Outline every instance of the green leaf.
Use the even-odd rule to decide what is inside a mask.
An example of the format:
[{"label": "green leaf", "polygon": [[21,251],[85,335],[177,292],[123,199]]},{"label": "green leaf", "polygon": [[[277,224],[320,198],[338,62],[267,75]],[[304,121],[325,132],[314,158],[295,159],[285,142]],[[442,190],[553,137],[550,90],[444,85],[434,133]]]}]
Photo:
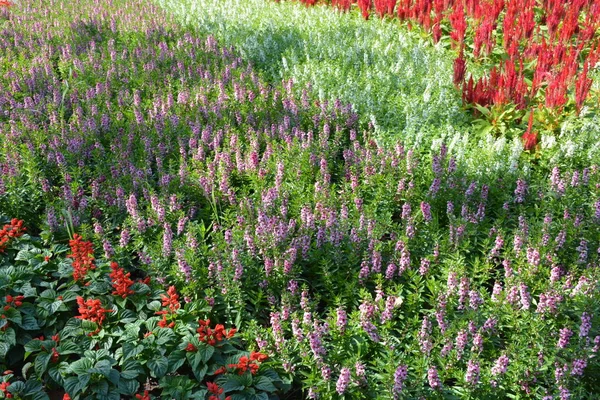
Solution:
[{"label": "green leaf", "polygon": [[38,354],[35,360],[34,364],[36,375],[40,378],[42,377],[48,366],[51,357],[50,353],[43,352],[39,354]]},{"label": "green leaf", "polygon": [[34,330],[39,330],[40,328],[38,324],[36,319],[33,316],[29,315],[22,315],[22,321],[19,325],[25,330],[33,331]]},{"label": "green leaf", "polygon": [[169,364],[168,373],[172,373],[176,371],[184,364],[186,357],[186,352],[182,351],[174,351],[169,354],[168,357]]},{"label": "green leaf", "polygon": [[80,375],[87,374],[89,370],[93,367],[93,361],[88,358],[82,358],[70,364],[70,371],[75,374]]},{"label": "green leaf", "polygon": [[64,380],[64,388],[70,396],[73,399],[76,395],[80,393],[82,389],[79,383],[79,381],[78,377],[69,377]]},{"label": "green leaf", "polygon": [[234,391],[243,390],[247,387],[246,386],[242,381],[239,376],[235,375],[230,375],[226,377],[228,378],[227,379],[222,385],[222,387],[225,393],[231,392]]},{"label": "green leaf", "polygon": [[273,384],[270,379],[264,376],[261,376],[254,380],[254,384],[253,384],[256,389],[271,393],[276,391],[277,390],[275,386]]},{"label": "green leaf", "polygon": [[208,367],[207,365],[204,365],[200,368],[195,368],[194,367],[193,372],[196,378],[199,382],[202,382],[206,374]]},{"label": "green leaf", "polygon": [[150,370],[151,374],[154,378],[160,378],[166,374],[168,367],[168,359],[163,356],[158,356],[148,361],[148,366]]},{"label": "green leaf", "polygon": [[121,374],[121,378],[126,380],[131,379],[137,379],[139,376],[144,375],[144,369],[139,361],[133,360],[126,360],[123,364],[121,370],[122,370]]},{"label": "green leaf", "polygon": [[160,301],[159,301],[156,300],[149,303],[148,303],[147,307],[152,311],[159,311],[161,307],[162,306]]},{"label": "green leaf", "polygon": [[119,393],[120,393],[124,395],[133,396],[137,391],[140,385],[138,381],[134,379],[120,379],[118,386]]}]

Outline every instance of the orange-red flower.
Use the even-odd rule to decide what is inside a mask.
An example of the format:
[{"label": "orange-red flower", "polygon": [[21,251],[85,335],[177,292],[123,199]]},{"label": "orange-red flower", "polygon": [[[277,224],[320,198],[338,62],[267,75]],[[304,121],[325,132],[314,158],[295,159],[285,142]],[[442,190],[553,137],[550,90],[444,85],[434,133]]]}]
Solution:
[{"label": "orange-red flower", "polygon": [[1,391],[4,395],[4,397],[8,399],[13,397],[13,395],[9,392],[8,391],[9,386],[11,385],[10,382],[4,382],[0,383],[0,393]]},{"label": "orange-red flower", "polygon": [[6,0],[0,0],[0,7],[7,7],[7,8],[12,6],[13,5],[10,1]]},{"label": "orange-red flower", "polygon": [[178,300],[180,296],[176,293],[176,289],[174,286],[170,286],[167,292],[167,295],[161,295],[162,299],[162,306],[164,307],[168,307],[171,312],[174,313],[180,308],[180,304]]},{"label": "orange-red flower", "polygon": [[143,400],[150,400],[150,396],[148,391],[146,389],[143,394],[137,394],[134,396],[138,399]]},{"label": "orange-red flower", "polygon": [[209,392],[214,394],[219,395],[223,393],[224,389],[217,384],[213,382],[207,382],[207,387]]},{"label": "orange-red flower", "polygon": [[[3,253],[8,245],[8,243],[11,239],[20,237],[26,232],[26,228],[23,225],[25,221],[14,218],[10,223],[5,225],[0,232],[0,253]],[[0,0],[0,6],[2,6],[2,0]]]},{"label": "orange-red flower", "polygon": [[199,337],[200,341],[207,343],[212,346],[216,345],[217,343],[221,341],[225,338],[232,338],[237,330],[233,328],[226,332],[224,325],[220,324],[215,325],[214,329],[210,329],[210,320],[208,319],[206,320],[199,320],[199,327],[197,330]]},{"label": "orange-red flower", "polygon": [[136,293],[130,289],[134,282],[130,278],[130,272],[126,273],[116,262],[111,262],[111,267],[112,271],[109,276],[113,287],[115,289],[112,294],[120,296],[125,299],[128,295]]},{"label": "orange-red flower", "polygon": [[58,362],[59,356],[60,355],[56,348],[53,348],[52,351],[51,362],[54,363]]},{"label": "orange-red flower", "polygon": [[113,311],[102,308],[101,301],[98,299],[92,299],[84,300],[81,296],[77,296],[77,303],[79,306],[78,312],[79,310],[80,315],[75,317],[75,318],[88,320],[94,322],[95,322],[100,326],[106,318],[105,313]]},{"label": "orange-red flower", "polygon": [[71,399],[68,393],[65,393],[62,400],[71,400]]},{"label": "orange-red flower", "polygon": [[81,236],[77,234],[74,234],[73,239],[69,241],[72,253],[66,256],[73,259],[73,277],[76,282],[84,278],[89,270],[94,270],[96,267],[94,263],[93,248],[93,244],[88,241],[83,241]]},{"label": "orange-red flower", "polygon": [[188,344],[185,350],[188,352],[195,352],[197,350],[196,345],[195,347],[192,343],[188,343]]}]

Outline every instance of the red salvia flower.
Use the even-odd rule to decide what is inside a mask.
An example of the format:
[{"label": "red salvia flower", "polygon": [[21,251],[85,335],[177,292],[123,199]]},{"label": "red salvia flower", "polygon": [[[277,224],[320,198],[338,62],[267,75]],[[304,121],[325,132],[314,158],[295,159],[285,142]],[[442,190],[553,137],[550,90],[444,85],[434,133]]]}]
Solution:
[{"label": "red salvia flower", "polygon": [[150,400],[149,390],[145,390],[143,394],[136,394],[135,397],[140,400]]},{"label": "red salvia flower", "polygon": [[215,395],[219,395],[223,393],[224,389],[217,384],[213,382],[207,382],[207,387],[209,392],[215,394]]},{"label": "red salvia flower", "polygon": [[0,0],[0,7],[7,7],[7,8],[12,6],[13,5],[10,1],[6,0]]},{"label": "red salvia flower", "polygon": [[136,293],[130,289],[134,282],[130,278],[130,273],[125,273],[123,269],[119,267],[116,262],[111,262],[111,267],[112,271],[110,275],[112,285],[115,290],[111,293],[126,299],[128,295]]},{"label": "red salvia flower", "polygon": [[71,249],[71,254],[66,257],[73,258],[73,277],[75,281],[82,280],[86,275],[88,270],[93,270],[97,267],[94,265],[93,248],[92,242],[87,241],[83,241],[81,236],[77,234],[74,234],[73,239],[69,241]]},{"label": "red salvia flower", "polygon": [[20,237],[26,232],[26,228],[23,225],[25,221],[14,218],[10,223],[5,225],[0,232],[0,253],[3,253],[8,245],[8,242],[12,239]]},{"label": "red salvia flower", "polygon": [[188,344],[185,350],[188,352],[195,352],[197,349],[192,343],[188,343]]},{"label": "red salvia flower", "polygon": [[56,348],[53,348],[52,351],[51,362],[54,363],[58,362],[59,356],[60,355]]},{"label": "red salvia flower", "polygon": [[96,323],[100,326],[106,318],[105,313],[112,311],[102,308],[101,301],[98,299],[91,299],[85,300],[79,296],[77,298],[77,303],[79,306],[79,310],[80,315],[75,318],[88,320]]},{"label": "red salvia flower", "polygon": [[68,393],[65,393],[63,396],[62,400],[71,400],[71,399]]},{"label": "red salvia flower", "polygon": [[164,307],[168,307],[171,312],[174,313],[180,308],[180,304],[178,300],[180,296],[176,293],[176,289],[174,286],[170,286],[167,292],[167,295],[161,295],[162,299],[162,306]]},{"label": "red salvia flower", "polygon": [[3,382],[1,383],[0,384],[0,392],[2,392],[3,393],[5,398],[10,399],[8,398],[13,398],[13,395],[9,392],[8,391],[9,386],[11,385],[10,382]]}]

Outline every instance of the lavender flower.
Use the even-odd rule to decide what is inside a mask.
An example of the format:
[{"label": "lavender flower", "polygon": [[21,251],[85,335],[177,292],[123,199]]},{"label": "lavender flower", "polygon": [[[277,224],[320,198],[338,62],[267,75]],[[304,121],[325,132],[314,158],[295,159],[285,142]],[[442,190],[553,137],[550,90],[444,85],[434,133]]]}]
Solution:
[{"label": "lavender flower", "polygon": [[439,377],[437,369],[434,367],[430,367],[428,370],[428,381],[429,385],[432,389],[437,390],[441,389],[442,385]]},{"label": "lavender flower", "polygon": [[471,385],[474,386],[478,385],[480,377],[480,368],[479,363],[473,360],[469,360],[467,364],[467,369],[465,377],[466,382]]}]

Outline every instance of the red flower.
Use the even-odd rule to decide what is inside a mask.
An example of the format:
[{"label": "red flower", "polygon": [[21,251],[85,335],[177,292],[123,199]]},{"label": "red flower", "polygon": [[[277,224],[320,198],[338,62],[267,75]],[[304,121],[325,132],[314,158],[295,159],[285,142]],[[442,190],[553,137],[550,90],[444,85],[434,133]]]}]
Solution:
[{"label": "red flower", "polygon": [[134,396],[138,399],[143,400],[150,400],[150,396],[148,391],[146,389],[143,394],[137,394]]},{"label": "red flower", "polygon": [[82,241],[82,237],[75,233],[72,240],[68,241],[71,247],[71,253],[66,257],[73,258],[73,277],[76,282],[84,278],[89,270],[94,270],[96,267],[93,262],[94,259],[93,254],[93,246],[91,242],[87,241]]},{"label": "red flower", "polygon": [[71,398],[68,393],[65,393],[62,400],[71,400]]},{"label": "red flower", "polygon": [[533,150],[537,144],[538,140],[537,133],[533,132],[532,133],[533,119],[533,111],[531,111],[529,115],[528,128],[526,132],[522,135],[522,138],[524,145],[525,150]]},{"label": "red flower", "polygon": [[0,392],[4,393],[5,398],[12,398],[13,396],[12,394],[8,392],[8,389],[11,384],[9,383],[11,382],[3,382],[1,383],[0,384]]},{"label": "red flower", "polygon": [[258,352],[252,351],[250,357],[250,359],[254,361],[263,362],[267,360],[268,359],[268,355]]},{"label": "red flower", "polygon": [[193,352],[197,350],[197,349],[192,343],[188,343],[188,344],[185,350],[188,352]]},{"label": "red flower", "polygon": [[125,299],[128,295],[136,293],[130,289],[134,282],[130,278],[130,273],[125,273],[123,269],[119,267],[116,262],[111,262],[111,267],[112,271],[109,276],[113,287],[115,289],[112,294],[120,296]]},{"label": "red flower", "polygon": [[[3,253],[8,245],[9,240],[15,238],[21,237],[26,231],[26,229],[23,225],[24,221],[16,219],[12,219],[10,223],[5,225],[1,231],[0,229],[0,253]],[[0,7],[3,5],[1,0],[0,1]],[[10,3],[7,4],[10,5]]]},{"label": "red flower", "polygon": [[220,367],[220,368],[216,370],[213,374],[214,375],[219,375],[226,372],[227,371],[225,367]]},{"label": "red flower", "polygon": [[6,0],[0,0],[0,7],[7,7],[7,8],[12,6],[13,5],[10,1]]},{"label": "red flower", "polygon": [[94,322],[95,322],[100,326],[106,317],[105,313],[113,311],[111,310],[103,309],[101,305],[101,301],[98,299],[91,299],[85,300],[80,296],[77,297],[77,302],[79,306],[79,310],[80,316],[76,316],[75,318],[88,320]]},{"label": "red flower", "polygon": [[54,363],[58,362],[59,356],[60,355],[56,349],[57,348],[53,348],[52,351],[51,362]]},{"label": "red flower", "polygon": [[219,395],[223,393],[224,389],[221,387],[220,387],[215,383],[211,382],[207,382],[207,387],[209,392],[214,394]]},{"label": "red flower", "polygon": [[174,313],[180,308],[180,304],[178,300],[180,296],[176,293],[176,289],[174,286],[170,286],[167,292],[167,295],[161,295],[162,299],[162,306],[164,307],[168,307],[171,312]]}]

